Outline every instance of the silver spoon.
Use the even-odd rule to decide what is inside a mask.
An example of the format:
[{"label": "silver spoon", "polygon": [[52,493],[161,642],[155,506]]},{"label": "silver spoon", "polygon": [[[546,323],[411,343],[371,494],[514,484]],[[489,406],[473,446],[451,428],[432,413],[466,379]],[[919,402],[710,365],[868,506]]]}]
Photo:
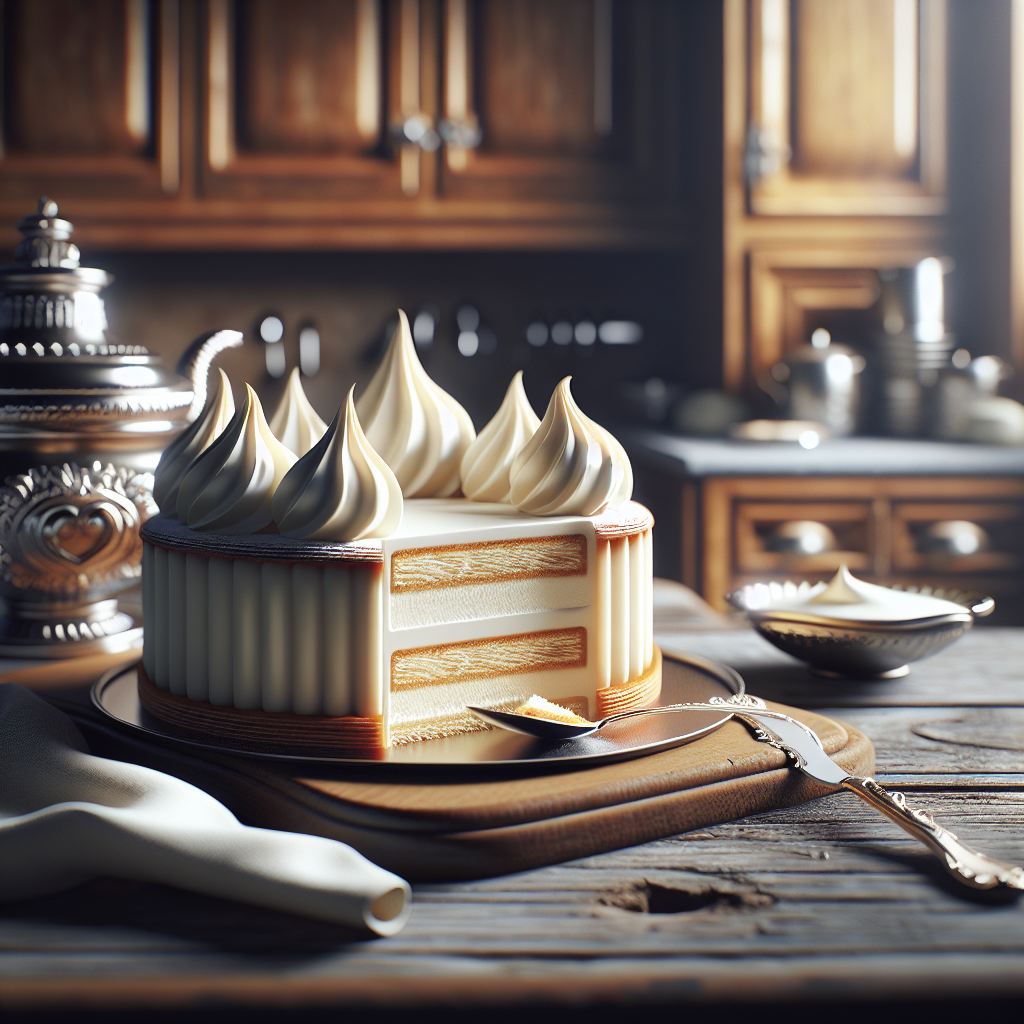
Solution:
[{"label": "silver spoon", "polygon": [[[693,702],[635,709],[611,715],[599,721],[575,724],[516,712],[468,706],[467,710],[487,723],[506,730],[537,738],[553,740],[582,738],[596,733],[611,723],[644,716],[690,711],[716,711],[731,710],[731,705],[741,704],[766,709],[764,702],[748,695],[736,696],[723,700],[717,697],[714,703]],[[765,711],[769,715],[774,716],[780,713]]]},{"label": "silver spoon", "polygon": [[909,808],[902,794],[891,794],[871,778],[852,776],[828,756],[818,736],[812,729],[783,713],[769,710],[761,699],[748,694],[737,694],[727,699],[713,698],[708,703],[688,703],[637,709],[609,716],[601,721],[573,724],[507,711],[470,707],[466,708],[487,723],[532,737],[550,740],[564,740],[592,735],[610,723],[648,715],[693,711],[729,711],[751,728],[756,738],[781,750],[805,773],[818,781],[853,792],[921,842],[940,859],[952,877],[971,888],[1024,890],[1024,869],[993,859],[961,843],[956,835],[934,821],[928,811]]}]

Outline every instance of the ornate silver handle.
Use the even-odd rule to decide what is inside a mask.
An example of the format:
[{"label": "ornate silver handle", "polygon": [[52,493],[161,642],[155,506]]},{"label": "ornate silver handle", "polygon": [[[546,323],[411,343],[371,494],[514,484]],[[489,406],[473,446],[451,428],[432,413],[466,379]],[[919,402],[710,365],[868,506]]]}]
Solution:
[{"label": "ornate silver handle", "polygon": [[778,719],[787,719],[786,715],[768,710],[763,699],[749,694],[735,694],[727,698],[713,697],[707,702],[691,702],[633,709],[608,716],[598,724],[602,727],[609,723],[634,718],[689,710],[726,711],[737,712],[743,708],[757,709],[761,715]]},{"label": "ornate silver handle", "polygon": [[213,332],[207,332],[195,339],[182,356],[177,366],[177,372],[192,383],[194,397],[189,408],[188,417],[189,422],[194,421],[206,404],[208,371],[213,359],[224,349],[241,346],[243,342],[243,332],[228,330],[221,330]]},{"label": "ornate silver handle", "polygon": [[850,777],[842,783],[843,787],[855,793],[929,848],[943,861],[947,869],[957,880],[977,889],[990,889],[1001,885],[1010,888],[1024,890],[1024,869],[994,859],[972,849],[960,841],[956,835],[936,822],[928,811],[914,809],[908,806],[903,795],[888,792],[872,778]]}]

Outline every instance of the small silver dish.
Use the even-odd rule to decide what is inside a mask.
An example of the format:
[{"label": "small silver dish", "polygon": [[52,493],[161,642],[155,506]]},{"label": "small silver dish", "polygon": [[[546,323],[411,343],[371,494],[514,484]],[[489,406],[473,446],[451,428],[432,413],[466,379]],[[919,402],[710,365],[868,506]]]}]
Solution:
[{"label": "small silver dish", "polygon": [[976,592],[952,588],[903,586],[895,585],[890,589],[940,598],[962,605],[964,611],[926,618],[889,622],[852,621],[817,615],[810,611],[773,610],[772,605],[797,600],[809,593],[815,583],[787,581],[751,584],[725,596],[728,602],[745,613],[754,629],[778,648],[811,666],[813,673],[830,678],[891,679],[907,676],[910,662],[934,655],[961,637],[973,624],[975,618],[986,616],[994,610],[994,599]]}]

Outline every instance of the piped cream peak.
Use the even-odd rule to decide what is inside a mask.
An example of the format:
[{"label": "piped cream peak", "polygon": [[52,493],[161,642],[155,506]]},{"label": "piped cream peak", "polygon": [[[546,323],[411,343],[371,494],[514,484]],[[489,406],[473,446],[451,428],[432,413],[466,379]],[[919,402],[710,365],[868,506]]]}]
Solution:
[{"label": "piped cream peak", "polygon": [[382,363],[355,407],[368,441],[392,470],[406,498],[447,497],[455,493],[460,485],[459,471],[461,460],[476,436],[472,421],[463,407],[428,377],[417,357],[406,314],[399,309],[399,319]]},{"label": "piped cream peak", "polygon": [[805,612],[818,617],[865,622],[888,622],[909,621],[953,614],[962,615],[966,612],[963,605],[932,595],[896,590],[864,581],[852,575],[843,564],[828,583],[820,582],[799,597],[772,602],[771,607],[773,611]]},{"label": "piped cream peak", "polygon": [[515,458],[510,473],[512,504],[521,511],[533,515],[596,515],[608,507],[616,507],[628,501],[632,492],[632,473],[628,457],[616,439],[605,429],[584,415],[573,400],[569,386],[571,378],[566,376],[556,387],[540,426]]},{"label": "piped cream peak", "polygon": [[321,419],[311,405],[302,387],[299,368],[295,367],[290,374],[284,394],[270,422],[270,429],[280,442],[298,457],[305,455],[320,439],[327,430],[327,426]]},{"label": "piped cream peak", "polygon": [[496,414],[487,424],[465,454],[461,463],[461,478],[463,494],[471,500],[482,502],[509,502],[511,487],[509,472],[515,457],[540,426],[540,422],[528,400],[522,381],[523,372],[517,371]]},{"label": "piped cream peak", "polygon": [[178,492],[181,482],[192,463],[221,434],[233,417],[235,410],[230,383],[223,370],[218,369],[219,375],[217,389],[195,421],[169,444],[162,454],[155,472],[153,495],[164,516],[175,517]]},{"label": "piped cream peak", "polygon": [[808,600],[808,604],[825,604],[836,605],[857,604],[867,601],[877,600],[879,595],[884,599],[892,593],[873,595],[872,591],[886,592],[888,588],[876,587],[858,579],[852,575],[844,563],[838,570],[824,589]]},{"label": "piped cream peak", "polygon": [[247,383],[245,399],[225,430],[192,464],[181,483],[176,504],[178,518],[195,530],[235,534],[256,533],[272,524],[271,504],[274,493],[297,458],[271,433],[256,392]]},{"label": "piped cream peak", "polygon": [[353,398],[354,386],[349,392],[343,409],[339,411],[321,439],[286,474],[273,498],[272,513],[281,534],[296,539],[344,542],[391,536],[399,526],[403,509],[402,492],[395,475],[366,439],[359,422]]}]

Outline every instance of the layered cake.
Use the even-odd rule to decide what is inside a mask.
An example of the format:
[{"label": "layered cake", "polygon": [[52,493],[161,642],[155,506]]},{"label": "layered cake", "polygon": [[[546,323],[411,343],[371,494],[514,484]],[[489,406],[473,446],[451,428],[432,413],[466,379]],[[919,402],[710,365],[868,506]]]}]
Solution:
[{"label": "layered cake", "polygon": [[542,420],[537,420],[517,373],[499,410],[477,437],[466,410],[428,378],[418,360],[403,313],[382,364],[357,402],[353,389],[331,424],[323,429],[294,376],[270,425],[252,388],[233,411],[226,377],[198,420],[166,450],[156,474],[161,514],[146,523],[143,576],[146,630],[140,693],[146,709],[181,728],[260,748],[368,757],[380,748],[486,729],[465,706],[512,707],[536,694],[589,719],[649,703],[660,694],[661,662],[651,634],[652,517],[630,498],[632,479],[628,459],[613,436],[578,410],[566,379],[556,388]]}]

